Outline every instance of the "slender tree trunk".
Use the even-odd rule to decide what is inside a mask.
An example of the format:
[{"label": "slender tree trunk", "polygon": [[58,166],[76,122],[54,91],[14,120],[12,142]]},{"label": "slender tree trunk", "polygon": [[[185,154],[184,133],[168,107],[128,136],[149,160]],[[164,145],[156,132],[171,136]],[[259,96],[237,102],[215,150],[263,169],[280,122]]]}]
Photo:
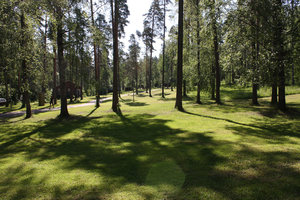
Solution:
[{"label": "slender tree trunk", "polygon": [[281,0],[277,0],[276,5],[276,10],[275,14],[277,19],[275,23],[276,23],[276,28],[275,32],[276,36],[275,35],[276,51],[276,62],[278,71],[279,87],[279,100],[278,105],[280,110],[285,111],[286,109],[285,89],[285,73],[284,58],[284,54],[283,27],[283,21],[281,13],[282,7],[282,2]]},{"label": "slender tree trunk", "polygon": [[[118,106],[119,102],[118,93],[118,68],[119,62],[118,43],[118,20],[119,16],[118,1],[115,0],[115,3],[113,3],[113,0],[111,0],[111,5],[113,28],[113,93],[112,110],[115,112],[119,112],[119,108]],[[114,4],[114,8],[113,6]]]},{"label": "slender tree trunk", "polygon": [[118,97],[121,98],[121,93],[122,89],[121,85],[120,72],[120,65],[118,65]]},{"label": "slender tree trunk", "polygon": [[184,78],[183,83],[183,96],[186,97],[187,97],[187,90],[186,81]]},{"label": "slender tree trunk", "polygon": [[215,96],[215,88],[216,84],[215,80],[216,74],[215,65],[213,62],[211,70],[211,100],[215,100],[216,99]]},{"label": "slender tree trunk", "polygon": [[100,97],[101,81],[101,69],[102,57],[102,53],[98,45],[97,48],[97,54],[98,52],[97,59],[98,59],[97,64],[97,79],[98,93],[97,91],[98,103],[100,107]]},{"label": "slender tree trunk", "polygon": [[183,70],[183,59],[182,61],[183,55],[183,6],[184,2],[183,0],[179,0],[179,8],[178,27],[178,50],[177,69],[177,87],[176,98],[175,109],[176,107],[179,111],[183,111],[184,110],[182,104],[182,88]]},{"label": "slender tree trunk", "polygon": [[148,74],[148,70],[149,72],[148,67],[148,50],[146,46],[146,55],[145,60],[146,58],[145,62],[146,61],[145,65],[145,69],[146,75],[145,73],[146,83],[146,93],[148,93],[148,87],[149,89],[148,82],[149,84],[148,78],[149,80]]},{"label": "slender tree trunk", "polygon": [[52,95],[54,103],[55,106],[57,103],[57,97],[56,90],[57,84],[56,86],[57,82],[56,78],[57,70],[57,61],[56,48],[54,44],[53,47],[53,55],[54,53],[53,62],[53,91]]},{"label": "slender tree trunk", "polygon": [[136,91],[136,95],[138,95],[138,63],[135,63],[135,79],[136,85],[135,83]]},{"label": "slender tree trunk", "polygon": [[82,101],[83,99],[83,76],[84,78],[83,71],[83,60],[81,56],[80,63],[80,77],[81,81],[80,79],[81,92],[80,97]]},{"label": "slender tree trunk", "polygon": [[201,74],[200,69],[200,23],[199,19],[200,15],[199,8],[199,0],[196,1],[197,6],[196,4],[197,12],[197,69],[198,75],[197,79],[198,77],[197,88],[197,97],[196,102],[197,104],[201,104],[200,94],[201,90],[201,86],[200,77]]},{"label": "slender tree trunk", "polygon": [[47,14],[45,18],[45,22],[44,39],[44,47],[43,64],[42,85],[42,90],[40,96],[39,102],[39,106],[43,106],[45,105],[45,101],[46,85],[46,79],[47,57],[47,31],[48,27]]},{"label": "slender tree trunk", "polygon": [[163,30],[163,57],[162,72],[162,98],[165,98],[164,90],[165,82],[165,43],[166,27],[166,0],[164,0],[164,22],[163,27],[164,25]]},{"label": "slender tree trunk", "polygon": [[292,30],[291,48],[291,52],[292,56],[291,54],[292,70],[292,84],[294,87],[295,83],[295,69],[294,58],[294,54],[295,38],[295,33],[294,29],[295,25],[295,3],[294,5],[295,1],[293,0],[291,0],[292,12],[291,16],[292,20],[291,28]]},{"label": "slender tree trunk", "polygon": [[152,58],[153,54],[153,48],[154,32],[154,15],[153,13],[152,24],[151,40],[150,53],[150,60],[149,75],[149,97],[152,97],[151,88],[152,90],[152,68],[153,62]]},{"label": "slender tree trunk", "polygon": [[272,91],[271,104],[273,105],[277,105],[278,101],[277,85],[277,79],[278,81],[277,76],[278,78],[277,74],[277,70],[276,69],[273,75]]},{"label": "slender tree trunk", "polygon": [[258,100],[257,92],[258,88],[257,77],[257,56],[255,56],[256,46],[255,42],[253,42],[252,47],[252,52],[253,50],[252,55],[253,53],[252,59],[253,57],[252,66],[253,64],[252,69],[252,74],[253,72],[252,79],[252,104],[255,105],[259,105]]},{"label": "slender tree trunk", "polygon": [[171,64],[171,80],[170,78],[171,91],[175,91],[173,89],[174,80],[173,75],[174,68],[173,70],[174,67],[174,65],[173,58],[175,57],[172,53]]},{"label": "slender tree trunk", "polygon": [[[99,71],[97,53],[97,47],[95,41],[93,43],[94,57],[95,73],[95,82],[96,86],[95,84],[96,92],[96,103],[95,107],[98,108],[100,106],[100,102],[99,85]],[[94,17],[93,4],[93,0],[90,0],[91,10],[92,26],[95,26]]]},{"label": "slender tree trunk", "polygon": [[9,107],[10,100],[9,96],[10,97],[9,93],[8,82],[8,75],[6,71],[6,68],[5,71],[4,75],[5,77],[4,76],[5,84],[5,93],[6,97],[4,98],[6,98],[6,102],[5,106],[8,107]]},{"label": "slender tree trunk", "polygon": [[60,89],[61,105],[60,116],[61,118],[65,118],[69,117],[69,115],[67,105],[66,86],[66,82],[65,78],[66,72],[66,64],[64,60],[64,53],[63,55],[64,49],[63,37],[64,35],[63,24],[62,19],[63,21],[63,13],[62,8],[58,7],[57,8],[57,37],[58,57],[58,65],[59,69]]},{"label": "slender tree trunk", "polygon": [[[24,58],[22,60],[22,65],[23,89],[23,100],[25,104],[26,108],[26,119],[31,117],[32,115],[30,102],[29,89],[28,72],[27,64],[25,56],[23,55]],[[27,26],[26,27],[25,17],[23,12],[22,10],[21,19],[21,24],[22,36],[21,47],[26,48],[27,46],[26,35],[25,37]]]},{"label": "slender tree trunk", "polygon": [[[214,8],[214,15],[212,25],[213,25],[214,39],[214,50],[215,62],[215,66],[216,74],[215,72],[216,86],[216,102],[217,104],[221,104],[220,95],[220,73],[219,56],[219,46],[218,39],[217,22],[217,18],[216,8]],[[215,2],[214,0],[214,7],[216,7]]]},{"label": "slender tree trunk", "polygon": [[[252,59],[253,57],[252,64],[252,68],[253,72],[252,79],[252,104],[255,105],[259,105],[258,100],[258,96],[257,94],[259,85],[258,82],[259,82],[258,77],[259,58],[259,42],[258,44],[259,38],[259,25],[258,12],[257,14],[255,7],[252,13],[256,13],[256,16],[253,14],[251,22],[252,24],[252,34],[255,35],[255,39],[253,39],[252,44]],[[256,18],[256,24],[255,21],[255,16]]]}]

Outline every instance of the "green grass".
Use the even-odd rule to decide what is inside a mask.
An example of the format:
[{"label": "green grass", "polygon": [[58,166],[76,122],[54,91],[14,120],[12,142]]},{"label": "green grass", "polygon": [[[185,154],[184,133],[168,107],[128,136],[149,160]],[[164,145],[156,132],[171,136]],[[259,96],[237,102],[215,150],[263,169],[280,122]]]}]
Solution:
[{"label": "green grass", "polygon": [[184,100],[185,113],[174,110],[175,93],[167,90],[166,100],[159,97],[159,91],[155,91],[152,99],[141,93],[134,103],[131,97],[123,97],[121,108],[123,114],[117,115],[111,111],[111,101],[104,103],[97,110],[92,106],[69,109],[72,115],[70,119],[61,121],[56,118],[59,111],[38,114],[27,120],[22,117],[3,118],[0,127],[0,199],[115,199],[137,199],[178,199],[182,200],[209,199],[250,199],[300,199],[300,94],[287,96],[289,112],[283,113],[269,106],[269,97],[260,99],[260,106],[252,107],[248,98],[238,100],[232,96],[243,96],[238,89],[226,93],[227,87],[222,92],[224,99],[235,99],[217,106],[204,95],[202,105],[195,105],[193,93]]}]

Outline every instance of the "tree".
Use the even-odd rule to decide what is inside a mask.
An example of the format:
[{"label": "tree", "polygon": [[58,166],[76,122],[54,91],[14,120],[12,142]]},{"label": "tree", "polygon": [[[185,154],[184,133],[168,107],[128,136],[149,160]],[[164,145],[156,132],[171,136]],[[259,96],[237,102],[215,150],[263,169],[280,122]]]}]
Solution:
[{"label": "tree", "polygon": [[121,36],[124,31],[124,28],[128,22],[127,19],[129,13],[127,5],[127,0],[112,0],[110,1],[111,9],[112,25],[113,37],[113,95],[112,108],[114,112],[119,112],[119,101],[118,97],[119,81],[119,52],[118,50],[119,46],[119,42],[118,40]]},{"label": "tree", "polygon": [[[29,118],[32,116],[31,109],[29,92],[28,73],[28,69],[27,64],[26,57],[27,56],[23,55],[22,60],[22,75],[23,91],[23,95],[24,101],[26,108],[26,117],[24,118]],[[25,50],[28,46],[28,42],[26,38],[26,33],[27,29],[26,20],[23,8],[21,11],[20,24],[21,22],[21,45]],[[24,52],[23,52],[24,54],[26,53]]]},{"label": "tree", "polygon": [[160,6],[159,0],[153,0],[153,1],[144,21],[144,32],[143,32],[148,41],[147,43],[148,47],[150,50],[150,57],[149,76],[149,96],[152,97],[151,91],[152,87],[152,72],[153,58],[152,60],[154,47],[153,48],[154,39],[160,32],[163,26],[162,24],[163,20],[163,13]]},{"label": "tree", "polygon": [[118,40],[118,30],[119,10],[117,1],[111,0],[111,13],[112,17],[113,43],[113,95],[112,108],[114,112],[119,112],[119,105],[118,89],[118,69],[119,65]]},{"label": "tree", "polygon": [[216,96],[216,103],[219,104],[221,103],[220,95],[220,91],[221,75],[220,66],[219,59],[220,61],[219,48],[219,40],[217,23],[218,9],[215,0],[213,0],[212,3],[211,7],[212,25],[213,34],[214,52],[214,68],[213,72],[215,70]]},{"label": "tree", "polygon": [[167,11],[166,8],[167,4],[168,4],[172,1],[168,0],[162,0],[163,2],[163,51],[162,49],[163,53],[163,57],[162,70],[162,98],[165,98],[164,88],[165,86],[165,68],[166,62],[165,53],[166,41],[165,43],[166,35],[166,15]]},{"label": "tree", "polygon": [[178,49],[177,68],[177,87],[176,98],[175,109],[176,107],[179,111],[183,111],[182,100],[182,86],[183,72],[182,68],[183,62],[183,39],[183,4],[184,4],[183,0],[179,0],[179,6],[178,29]]},{"label": "tree", "polygon": [[[100,81],[99,83],[100,79],[99,62],[98,64],[99,59],[97,57],[98,53],[97,52],[97,48],[96,43],[97,42],[93,41],[94,60],[95,70],[95,76],[96,94],[96,107],[97,109],[100,105]],[[95,29],[94,10],[93,9],[93,0],[90,0],[91,14],[91,23],[92,29]],[[95,32],[95,30],[92,31]]]},{"label": "tree", "polygon": [[130,42],[129,51],[129,57],[131,66],[133,66],[135,70],[134,69],[135,85],[136,93],[138,96],[138,86],[139,88],[138,79],[138,61],[140,50],[140,48],[138,42],[137,42],[134,34],[133,33],[130,37],[129,44]]},{"label": "tree", "polygon": [[284,44],[283,31],[284,27],[283,20],[284,14],[283,16],[282,0],[273,0],[273,11],[274,31],[274,44],[275,54],[276,66],[278,70],[279,91],[279,100],[278,105],[280,110],[284,111],[286,110],[285,89],[285,68],[284,59],[285,55],[284,48]]}]

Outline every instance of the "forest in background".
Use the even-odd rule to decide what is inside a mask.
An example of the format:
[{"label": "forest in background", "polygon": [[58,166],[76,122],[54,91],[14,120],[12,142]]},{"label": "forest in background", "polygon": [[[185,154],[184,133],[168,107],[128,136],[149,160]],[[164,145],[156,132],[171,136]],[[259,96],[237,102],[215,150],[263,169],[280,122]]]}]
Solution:
[{"label": "forest in background", "polygon": [[[61,116],[68,116],[66,89],[65,83],[69,80],[83,89],[83,96],[96,96],[96,107],[99,107],[101,95],[113,92],[113,110],[117,112],[119,95],[123,91],[144,89],[151,97],[151,88],[161,88],[164,98],[164,88],[177,88],[177,101],[189,91],[197,90],[196,103],[201,103],[200,92],[208,92],[217,103],[221,103],[221,84],[245,87],[252,87],[252,104],[259,105],[257,92],[260,87],[272,87],[272,104],[278,105],[281,110],[286,110],[285,95],[285,85],[300,85],[300,44],[299,35],[300,31],[299,0],[244,0],[190,0],[175,2],[168,0],[153,0],[149,12],[144,14],[144,29],[130,36],[130,45],[127,50],[119,40],[125,35],[124,28],[128,23],[129,11],[126,0],[43,0],[39,1],[29,0],[2,0],[0,4],[0,96],[8,99],[6,106],[22,101],[22,106],[27,108],[26,118],[31,116],[30,102],[39,101],[39,105],[44,105],[52,96],[56,102],[55,88],[60,85],[62,91],[61,98]],[[178,4],[179,24],[166,31],[166,20],[170,4]],[[163,47],[159,57],[153,56],[153,44],[159,40],[163,40]],[[110,15],[98,11],[104,9],[109,10]]]}]

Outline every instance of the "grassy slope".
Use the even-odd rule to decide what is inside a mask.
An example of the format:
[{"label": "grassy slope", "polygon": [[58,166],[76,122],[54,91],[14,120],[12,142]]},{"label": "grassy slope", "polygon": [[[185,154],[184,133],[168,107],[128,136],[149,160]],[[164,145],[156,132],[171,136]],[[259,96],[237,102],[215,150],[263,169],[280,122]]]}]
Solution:
[{"label": "grassy slope", "polygon": [[[101,108],[95,110],[93,106],[69,109],[74,116],[69,120],[60,122],[55,118],[59,112],[41,113],[28,120],[22,120],[22,117],[7,119],[0,126],[0,199],[194,199],[299,199],[300,193],[300,95],[293,95],[286,97],[290,107],[290,114],[286,115],[272,109],[268,104],[269,98],[260,99],[261,106],[255,107],[249,106],[249,100],[235,100],[218,106],[204,97],[204,105],[195,105],[189,97],[184,100],[185,114],[173,110],[175,94],[168,91],[167,99],[162,100],[157,92],[154,98],[145,97],[145,93],[139,96],[134,104],[127,96],[122,102],[123,115],[116,115],[110,111],[111,102],[104,103]],[[231,90],[225,98],[232,99],[237,91]]]}]

